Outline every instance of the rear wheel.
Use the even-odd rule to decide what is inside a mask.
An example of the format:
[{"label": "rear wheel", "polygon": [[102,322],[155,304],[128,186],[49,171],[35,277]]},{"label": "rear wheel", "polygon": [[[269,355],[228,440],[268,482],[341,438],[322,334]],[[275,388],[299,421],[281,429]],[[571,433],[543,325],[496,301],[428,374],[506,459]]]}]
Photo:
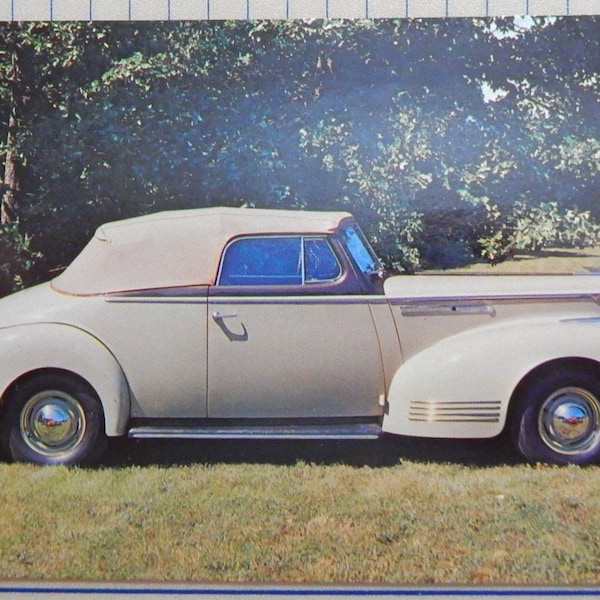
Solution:
[{"label": "rear wheel", "polygon": [[520,452],[531,462],[544,462],[556,464],[589,464],[600,460],[600,381],[597,376],[587,371],[572,370],[567,372],[558,371],[543,377],[527,387],[518,398],[512,430],[513,438]]},{"label": "rear wheel", "polygon": [[7,400],[2,412],[0,427],[0,434],[3,446],[13,460],[21,462],[30,462],[38,464],[88,464],[98,457],[105,447],[104,420],[100,402],[88,388],[77,380],[63,375],[39,375],[21,384]]}]

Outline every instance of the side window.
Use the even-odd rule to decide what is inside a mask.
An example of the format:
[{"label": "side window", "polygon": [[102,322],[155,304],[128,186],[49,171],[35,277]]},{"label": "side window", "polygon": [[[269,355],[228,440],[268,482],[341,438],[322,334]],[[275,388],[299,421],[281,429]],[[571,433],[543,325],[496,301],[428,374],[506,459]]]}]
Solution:
[{"label": "side window", "polygon": [[299,236],[270,236],[266,237],[251,237],[235,239],[226,249],[222,262],[218,281],[219,285],[245,286],[250,285],[301,285],[305,283],[334,280],[341,275],[341,267],[328,241],[324,238],[306,238]]},{"label": "side window", "polygon": [[305,282],[320,281],[331,281],[337,279],[341,274],[341,267],[328,241],[323,238],[308,238],[304,240]]},{"label": "side window", "polygon": [[219,279],[219,285],[287,285],[302,284],[302,237],[265,237],[263,238],[242,238],[233,242],[226,250]]}]

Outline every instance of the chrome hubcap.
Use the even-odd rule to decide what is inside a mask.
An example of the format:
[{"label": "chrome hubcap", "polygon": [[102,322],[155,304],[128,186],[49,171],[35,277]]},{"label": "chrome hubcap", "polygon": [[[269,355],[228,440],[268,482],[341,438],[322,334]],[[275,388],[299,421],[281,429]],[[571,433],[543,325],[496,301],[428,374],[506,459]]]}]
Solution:
[{"label": "chrome hubcap", "polygon": [[597,444],[600,438],[600,403],[594,395],[585,389],[574,387],[569,387],[555,391],[543,404],[539,414],[538,425],[541,438],[551,449],[564,454],[577,454],[585,452]]},{"label": "chrome hubcap", "polygon": [[20,427],[23,438],[29,446],[37,452],[50,457],[59,456],[73,450],[83,439],[85,431],[85,416],[80,404],[75,398],[65,392],[54,390],[48,390],[36,394],[27,401],[21,413]]}]

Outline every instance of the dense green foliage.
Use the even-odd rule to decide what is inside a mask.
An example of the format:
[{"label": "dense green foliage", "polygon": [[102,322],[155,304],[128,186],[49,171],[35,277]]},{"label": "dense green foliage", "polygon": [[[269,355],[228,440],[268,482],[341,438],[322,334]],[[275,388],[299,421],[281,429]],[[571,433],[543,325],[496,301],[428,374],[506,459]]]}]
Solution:
[{"label": "dense green foliage", "polygon": [[534,250],[551,244],[582,245],[596,242],[600,161],[599,103],[600,19],[593,17],[517,20],[475,19],[352,21],[287,21],[105,24],[59,23],[0,24],[0,156],[15,161],[17,177],[4,177],[3,206],[10,209],[0,232],[0,293],[45,278],[68,263],[101,222],[169,208],[249,204],[257,206],[348,209],[355,213],[388,266],[401,270],[453,266],[481,257],[497,262],[516,249]]}]

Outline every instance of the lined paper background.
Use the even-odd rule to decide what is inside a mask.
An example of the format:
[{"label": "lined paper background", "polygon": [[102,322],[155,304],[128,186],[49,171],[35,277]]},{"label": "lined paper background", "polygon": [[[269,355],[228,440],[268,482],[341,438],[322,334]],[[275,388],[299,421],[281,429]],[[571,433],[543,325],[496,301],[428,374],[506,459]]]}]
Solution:
[{"label": "lined paper background", "polygon": [[0,20],[130,20],[241,19],[348,18],[431,17],[497,16],[549,14],[556,15],[600,14],[600,0],[150,0],[0,0]]}]

